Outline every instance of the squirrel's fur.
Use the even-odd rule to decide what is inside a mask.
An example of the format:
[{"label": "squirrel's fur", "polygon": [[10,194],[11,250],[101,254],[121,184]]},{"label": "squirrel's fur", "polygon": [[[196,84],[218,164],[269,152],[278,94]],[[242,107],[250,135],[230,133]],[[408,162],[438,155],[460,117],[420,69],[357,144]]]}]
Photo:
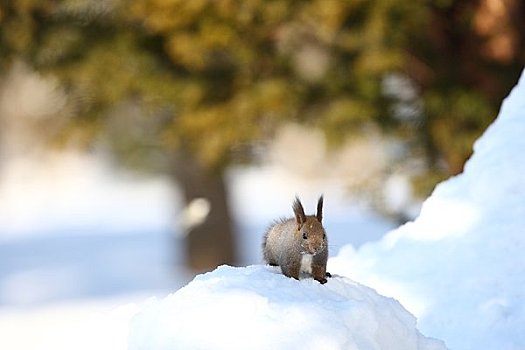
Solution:
[{"label": "squirrel's fur", "polygon": [[271,225],[264,236],[263,245],[263,255],[266,262],[271,265],[276,266],[280,266],[283,274],[291,278],[299,279],[300,272],[305,272],[309,273],[318,281],[322,284],[327,282],[326,277],[330,277],[330,274],[326,272],[326,267],[328,256],[328,244],[325,231],[322,222],[322,217],[323,195],[318,200],[316,215],[305,215],[303,207],[298,197],[296,197],[292,207],[294,214],[294,218],[282,219],[275,222]]}]

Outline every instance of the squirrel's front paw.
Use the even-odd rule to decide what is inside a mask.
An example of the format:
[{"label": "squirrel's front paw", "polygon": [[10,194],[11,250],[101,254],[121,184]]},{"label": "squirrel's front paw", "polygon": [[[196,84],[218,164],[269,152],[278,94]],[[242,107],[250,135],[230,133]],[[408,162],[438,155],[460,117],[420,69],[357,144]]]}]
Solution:
[{"label": "squirrel's front paw", "polygon": [[326,272],[325,275],[325,277],[331,278],[333,276],[328,272]]},{"label": "squirrel's front paw", "polygon": [[327,279],[325,278],[321,278],[323,279],[316,279],[319,283],[323,284],[327,283]]}]

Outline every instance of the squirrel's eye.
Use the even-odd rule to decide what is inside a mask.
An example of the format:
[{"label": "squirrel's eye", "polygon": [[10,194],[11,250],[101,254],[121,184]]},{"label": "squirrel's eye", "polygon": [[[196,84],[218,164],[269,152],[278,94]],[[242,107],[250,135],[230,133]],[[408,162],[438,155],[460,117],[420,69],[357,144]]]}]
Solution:
[{"label": "squirrel's eye", "polygon": [[302,234],[303,239],[307,239],[307,235],[306,232],[303,232],[303,236]]}]

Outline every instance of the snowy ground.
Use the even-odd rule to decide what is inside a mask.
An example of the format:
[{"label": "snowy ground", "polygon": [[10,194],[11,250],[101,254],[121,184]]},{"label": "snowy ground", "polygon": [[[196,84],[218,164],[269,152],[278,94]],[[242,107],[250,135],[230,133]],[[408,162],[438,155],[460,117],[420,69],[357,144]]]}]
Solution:
[{"label": "snowy ground", "polygon": [[[389,233],[375,243],[391,226],[355,208],[333,184],[291,182],[282,174],[272,179],[275,169],[257,169],[263,181],[274,180],[272,190],[279,192],[278,200],[247,170],[232,172],[230,182],[235,185],[232,195],[244,252],[243,261],[250,264],[260,262],[260,239],[268,220],[290,212],[290,200],[296,193],[302,197],[307,212],[312,212],[319,191],[326,196],[325,216],[331,247],[329,270],[374,288],[381,294],[393,297],[417,317],[417,321],[394,300],[382,297],[369,288],[345,278],[334,278],[323,286],[310,279],[294,281],[264,267],[233,268],[225,267],[201,276],[174,294],[164,297],[192,278],[175,267],[181,260],[181,251],[172,235],[172,213],[181,210],[171,204],[176,195],[160,179],[148,183],[127,179],[127,184],[143,183],[136,191],[107,176],[111,171],[88,166],[79,171],[79,164],[74,165],[77,176],[62,178],[65,170],[58,164],[46,182],[35,176],[38,166],[25,164],[8,171],[4,168],[0,199],[0,349],[68,348],[106,349],[164,349],[184,341],[193,342],[200,320],[211,316],[210,333],[221,338],[231,322],[247,322],[246,312],[253,311],[256,316],[251,325],[242,323],[237,326],[255,336],[279,333],[279,338],[260,338],[261,344],[276,347],[289,341],[301,342],[301,348],[314,347],[319,339],[332,348],[363,349],[442,349],[442,343],[424,338],[420,333],[443,340],[452,349],[525,349],[525,264],[523,259],[525,212],[525,137],[525,74],[503,106],[499,117],[476,144],[474,154],[462,174],[441,184],[424,204],[421,214],[415,221]],[[174,324],[187,327],[187,332],[177,334]],[[216,318],[229,313],[239,317],[230,319]],[[385,334],[395,340],[386,347]],[[145,297],[154,295],[158,298],[143,303]],[[231,338],[233,346],[242,347],[236,338]],[[201,318],[193,319],[188,316],[197,311]],[[196,304],[195,293],[206,306]]]},{"label": "snowy ground", "polygon": [[378,295],[375,291],[343,277],[334,276],[324,286],[309,277],[299,281],[283,276],[278,268],[257,265],[238,268],[222,266],[212,272],[198,276],[188,285],[162,300],[151,300],[131,319],[129,333],[129,350],[154,349],[160,350],[177,349],[307,349],[429,350],[445,350],[443,343],[423,336],[416,330],[416,319],[405,310],[397,301]]},{"label": "snowy ground", "polygon": [[525,349],[525,238],[524,234],[525,218],[525,73],[503,104],[497,119],[475,144],[473,155],[466,165],[463,173],[440,184],[423,205],[420,215],[415,221],[389,233],[379,242],[366,244],[357,251],[347,245],[337,257],[329,260],[329,268],[374,288],[384,295],[395,297],[417,317],[419,329],[426,335],[443,339],[451,349]]},{"label": "snowy ground", "polygon": [[[87,299],[40,304],[29,308],[11,307],[2,307],[0,314],[0,347],[4,349],[23,350],[52,349],[83,349],[87,350],[102,349],[115,350],[126,349],[128,328],[127,323],[130,318],[137,310],[137,303],[152,295],[153,291],[137,294],[130,294],[116,298],[105,298]],[[164,295],[157,292],[159,296]]]}]

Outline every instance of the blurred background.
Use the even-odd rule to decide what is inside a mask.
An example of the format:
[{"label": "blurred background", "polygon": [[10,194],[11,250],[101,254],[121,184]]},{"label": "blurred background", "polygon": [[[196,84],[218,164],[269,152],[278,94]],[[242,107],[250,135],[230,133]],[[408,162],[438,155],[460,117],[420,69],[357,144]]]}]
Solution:
[{"label": "blurred background", "polygon": [[475,140],[496,116],[500,103],[517,81],[525,60],[525,5],[519,0],[449,0],[409,2],[402,0],[320,0],[298,1],[264,0],[9,0],[0,2],[0,323],[17,313],[66,302],[128,298],[171,293],[198,273],[226,264],[241,265],[261,263],[260,241],[271,220],[290,215],[293,196],[300,195],[307,212],[313,213],[318,195],[325,194],[325,220],[333,256],[346,243],[357,248],[416,216],[421,202],[439,181],[461,172]]}]

